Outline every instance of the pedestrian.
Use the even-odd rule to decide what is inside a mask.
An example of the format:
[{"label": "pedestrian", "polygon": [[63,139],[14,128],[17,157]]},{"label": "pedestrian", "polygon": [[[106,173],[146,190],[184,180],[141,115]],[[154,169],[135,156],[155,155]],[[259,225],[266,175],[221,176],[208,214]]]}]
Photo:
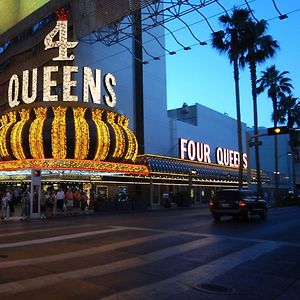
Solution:
[{"label": "pedestrian", "polygon": [[87,204],[87,199],[88,201],[87,197],[87,193],[86,192],[82,192],[81,199],[81,211],[85,213],[86,212]]},{"label": "pedestrian", "polygon": [[9,215],[10,211],[9,210],[9,206],[8,199],[6,193],[3,193],[3,195],[1,201],[1,218],[2,220],[6,220],[9,219]]},{"label": "pedestrian", "polygon": [[42,219],[46,219],[46,206],[47,196],[47,192],[43,190],[41,193],[40,204],[40,214],[41,214],[40,218]]},{"label": "pedestrian", "polygon": [[21,219],[22,221],[26,221],[29,220],[30,216],[30,193],[28,187],[24,192],[21,199],[22,205],[22,210]]},{"label": "pedestrian", "polygon": [[9,220],[11,212],[11,207],[13,206],[12,201],[12,194],[10,190],[8,188],[6,194],[7,199],[6,214],[6,219]]},{"label": "pedestrian", "polygon": [[79,213],[80,204],[81,200],[81,193],[80,189],[77,188],[74,193],[73,196],[73,205],[75,213]]},{"label": "pedestrian", "polygon": [[90,199],[88,203],[88,208],[89,212],[93,213],[95,208],[95,196],[94,192],[91,192],[90,197]]},{"label": "pedestrian", "polygon": [[56,194],[56,203],[57,213],[58,215],[62,214],[63,216],[64,210],[64,206],[65,194],[61,187],[60,187]]},{"label": "pedestrian", "polygon": [[72,213],[73,203],[73,199],[74,197],[73,192],[71,188],[69,188],[66,193],[66,201],[67,215],[71,215]]},{"label": "pedestrian", "polygon": [[53,209],[55,205],[56,201],[56,197],[54,192],[55,191],[51,190],[49,192],[49,197],[47,197],[46,205],[47,209],[47,215],[48,217],[52,217],[53,215]]}]

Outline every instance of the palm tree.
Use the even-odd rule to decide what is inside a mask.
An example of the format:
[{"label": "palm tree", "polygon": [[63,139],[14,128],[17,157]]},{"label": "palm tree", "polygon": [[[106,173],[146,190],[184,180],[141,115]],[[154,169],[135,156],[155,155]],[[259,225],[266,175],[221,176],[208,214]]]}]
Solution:
[{"label": "palm tree", "polygon": [[244,27],[245,23],[249,22],[250,18],[250,12],[245,9],[240,9],[234,8],[231,16],[228,14],[222,15],[219,19],[224,29],[217,32],[212,33],[212,44],[213,48],[217,49],[221,54],[226,54],[228,57],[231,64],[233,64],[233,69],[235,85],[236,104],[237,122],[238,147],[240,159],[239,168],[239,187],[242,188],[243,186],[243,166],[241,162],[242,157],[243,153],[242,138],[241,119],[240,104],[239,77],[239,61],[243,54],[245,50],[243,46],[242,40]]},{"label": "palm tree", "polygon": [[[257,92],[260,93],[267,89],[267,93],[269,98],[271,98],[273,106],[273,115],[274,127],[278,126],[277,125],[278,119],[278,100],[286,94],[291,94],[291,90],[293,87],[291,83],[290,84],[291,79],[285,76],[289,73],[287,71],[281,72],[276,69],[275,65],[273,65],[265,70],[267,71],[262,71],[262,76],[257,82],[258,85]],[[279,183],[278,180],[278,145],[277,135],[274,135],[274,151],[275,173],[275,200],[278,204],[279,199],[278,190]]]},{"label": "palm tree", "polygon": [[256,173],[257,171],[257,191],[260,196],[262,193],[260,170],[259,143],[258,140],[258,124],[257,101],[257,74],[256,69],[257,65],[266,61],[266,60],[274,55],[279,46],[276,40],[274,40],[271,36],[266,34],[268,26],[267,22],[265,20],[261,20],[257,22],[251,20],[245,24],[244,39],[245,46],[247,49],[244,56],[241,59],[241,65],[248,63],[250,69],[251,87],[253,106],[254,125],[255,147]]},{"label": "palm tree", "polygon": [[261,71],[262,75],[259,80],[257,80],[258,87],[257,88],[258,95],[267,89],[267,93],[269,98],[271,98],[273,107],[273,117],[274,127],[278,126],[277,125],[278,119],[277,113],[278,107],[278,101],[287,94],[290,95],[293,88],[290,78],[285,76],[290,73],[287,71],[280,72],[275,65],[268,67],[265,71]]},{"label": "palm tree", "polygon": [[296,123],[299,128],[300,124],[300,103],[298,98],[291,95],[285,96],[287,95],[282,95],[280,100],[278,104],[278,110],[277,114],[278,122],[282,124],[287,124],[288,128],[290,129],[289,133],[290,143],[292,158],[292,179],[293,179],[292,183],[295,200],[298,198],[298,192],[296,182],[295,154],[295,148],[298,142],[298,136],[296,132],[292,129]]},{"label": "palm tree", "polygon": [[290,95],[286,96],[287,95],[282,95],[278,104],[277,115],[278,122],[281,124],[287,124],[288,129],[289,128],[293,128],[295,124],[300,127],[300,103],[298,98],[293,96],[291,93]]}]

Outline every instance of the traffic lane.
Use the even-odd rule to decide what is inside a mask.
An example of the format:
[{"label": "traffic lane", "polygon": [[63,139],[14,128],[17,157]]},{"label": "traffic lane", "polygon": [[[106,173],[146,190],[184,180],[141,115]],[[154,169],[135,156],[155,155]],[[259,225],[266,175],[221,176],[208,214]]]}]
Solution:
[{"label": "traffic lane", "polygon": [[[242,219],[234,220],[230,217],[223,217],[219,223],[214,222],[208,208],[179,209],[146,212],[112,214],[104,213],[97,214],[90,216],[62,217],[44,221],[33,221],[21,226],[11,223],[4,226],[0,226],[0,240],[2,244],[6,241],[23,240],[27,238],[26,230],[31,229],[41,230],[41,228],[50,231],[46,232],[35,233],[36,237],[43,238],[43,235],[54,237],[64,231],[69,233],[75,231],[96,230],[102,228],[109,228],[109,226],[135,226],[156,229],[181,230],[199,233],[226,235],[234,237],[244,237],[260,239],[264,239],[279,240],[298,243],[300,240],[300,222],[300,209],[297,207],[270,209],[267,220],[263,221],[258,216],[254,216],[250,223]],[[14,231],[18,228],[23,233],[16,237]],[[11,234],[11,238],[7,237]],[[53,225],[53,230],[50,229]]]},{"label": "traffic lane", "polygon": [[225,235],[227,236],[243,238],[244,237],[256,239],[263,239],[281,241],[296,243],[300,242],[300,207],[288,207],[290,208],[269,209],[267,220],[261,220],[258,216],[254,216],[250,222],[242,218],[238,219],[233,219],[232,217],[226,216],[222,217],[220,222],[215,222],[208,211],[207,214],[208,218],[203,219],[203,216],[199,216],[202,220],[202,221],[191,223],[190,226],[189,231],[194,232],[199,232],[209,234]]},{"label": "traffic lane", "polygon": [[[168,227],[162,226],[166,224],[167,213],[141,214],[127,214],[118,219],[114,216],[102,218],[97,216],[72,219],[60,219],[56,222],[49,221],[48,225],[63,226],[71,222],[79,222],[86,226],[86,232],[90,232],[89,225],[93,225],[94,230],[100,230],[108,222],[128,224],[131,220],[137,226],[148,225],[146,229],[133,227],[131,231],[151,237],[153,233],[160,238],[160,234],[178,234],[178,242],[174,242],[171,238],[152,243],[144,242],[139,245],[114,248],[101,253],[105,244],[122,239],[129,228],[118,228],[118,231],[113,231],[109,234],[114,237],[110,239],[108,233],[103,233],[103,241],[100,235],[97,241],[102,249],[98,254],[85,254],[84,249],[78,249],[77,252],[82,252],[80,257],[67,258],[58,260],[60,254],[64,254],[63,248],[66,247],[66,255],[74,255],[76,245],[87,245],[87,251],[91,251],[90,247],[96,241],[94,236],[76,238],[45,243],[44,247],[38,248],[42,245],[29,245],[25,247],[32,247],[29,252],[33,259],[36,253],[45,251],[52,247],[54,251],[58,244],[66,243],[57,249],[61,253],[53,252],[52,256],[56,256],[57,261],[48,261],[36,263],[31,262],[26,266],[14,268],[14,272],[9,273],[5,272],[12,267],[1,269],[2,279],[17,280],[16,285],[29,283],[27,292],[18,294],[21,299],[39,299],[41,294],[45,295],[45,289],[50,299],[98,299],[91,295],[109,295],[120,292],[125,288],[130,289],[135,288],[139,284],[147,286],[152,283],[160,285],[157,281],[158,274],[162,273],[166,279],[160,278],[162,281],[167,280],[166,284],[171,290],[176,282],[171,278],[178,272],[181,279],[186,277],[186,272],[192,272],[187,280],[200,278],[197,272],[205,277],[209,274],[219,274],[218,270],[227,266],[230,270],[227,277],[231,276],[232,262],[240,266],[241,262],[256,260],[251,248],[256,246],[254,253],[261,253],[264,247],[259,247],[260,242],[252,241],[245,231],[242,239],[238,241],[227,235],[217,234],[214,238],[213,243],[203,244],[213,236],[201,236],[200,232],[193,233],[198,235],[197,245],[190,236],[193,232],[185,232],[189,236],[182,239],[182,232],[175,233],[175,229],[198,225],[215,226],[206,210],[196,210],[192,211],[178,211],[173,214]],[[286,269],[279,279],[271,277],[278,289],[275,294],[291,286],[295,278],[287,278],[293,270]],[[263,262],[257,260],[258,268],[245,265],[245,270],[239,270],[240,277],[243,271],[246,277],[248,268],[250,273],[254,278]],[[274,222],[274,225],[282,225],[283,221],[292,215],[287,210],[275,211],[274,217],[283,218],[281,222]],[[249,223],[242,221],[237,222],[254,228],[261,223],[259,219]],[[139,281],[129,279],[130,274],[137,279],[133,274],[152,274],[144,277]],[[104,277],[107,281],[116,279],[116,289],[111,290],[112,286],[103,282]],[[28,233],[30,236],[30,229],[38,231],[39,221],[28,226]],[[45,286],[37,290],[29,289],[30,284],[38,286],[42,284],[45,279]],[[124,276],[128,276],[125,281],[129,284],[117,286],[117,280],[121,282]],[[273,251],[273,242],[267,242],[267,251]],[[247,285],[241,281],[239,287],[246,291]],[[225,226],[235,221],[224,219]],[[135,215],[139,216],[140,223],[136,222]],[[299,267],[299,261],[290,261]],[[268,279],[265,273],[261,280]],[[198,222],[195,215],[200,212]],[[181,248],[183,255],[177,255]],[[63,230],[57,232],[59,238]],[[48,254],[44,254],[47,261],[49,258]],[[68,234],[73,235],[76,231],[70,233],[68,228]],[[15,248],[9,248],[4,250],[11,251]],[[207,272],[207,268],[211,268],[211,273]],[[54,285],[46,280],[53,280]],[[10,296],[6,299],[17,299]],[[19,250],[25,250],[25,248],[18,247]],[[127,238],[132,241],[129,233]],[[290,248],[285,251],[296,250]],[[218,276],[216,282],[221,281]],[[274,291],[269,290],[272,296]],[[278,260],[278,255],[273,258]],[[285,261],[289,262],[288,256]],[[197,291],[198,296],[202,293]],[[271,260],[269,264],[275,263]],[[228,257],[231,257],[228,264]],[[114,277],[117,271],[118,276]],[[96,280],[91,280],[92,276]],[[177,254],[176,260],[173,259]],[[145,257],[137,257],[141,255]],[[272,272],[276,272],[276,268]]]},{"label": "traffic lane", "polygon": [[[14,269],[15,273],[9,275],[17,276],[9,279],[14,280],[16,291],[9,290],[10,285],[3,284],[0,289],[1,295],[14,294],[24,299],[37,299],[36,288],[42,293],[48,286],[52,286],[47,291],[47,298],[54,299],[54,298],[62,287],[60,283],[62,280],[65,284],[65,288],[69,288],[70,295],[65,298],[57,298],[60,299],[79,299],[74,297],[74,287],[77,293],[82,287],[83,299],[85,299],[84,289],[89,285],[85,282],[93,283],[91,289],[95,291],[98,297],[88,298],[86,299],[97,299],[101,296],[109,295],[121,292],[125,289],[136,289],[139,285],[134,278],[124,277],[134,273],[149,274],[139,283],[147,286],[154,282],[160,285],[160,281],[167,281],[167,285],[171,290],[174,285],[169,283],[174,275],[177,278],[188,282],[195,279],[195,273],[204,276],[211,274],[218,274],[219,265],[226,269],[230,268],[231,264],[223,264],[228,256],[233,263],[239,263],[246,260],[255,251],[261,253],[261,247],[251,249],[256,243],[241,241],[230,241],[224,238],[207,237],[198,239],[187,237],[183,239],[181,234],[175,239],[179,239],[178,243],[159,242],[156,249],[150,246],[145,243],[144,247],[155,251],[119,261],[119,256],[112,255],[116,261],[107,263],[103,265],[101,261],[91,259],[86,260],[85,254],[77,261],[72,262],[65,260],[55,266],[51,263],[45,264],[31,264],[25,268],[32,272],[30,277],[26,276],[26,272],[22,272],[22,276],[18,277],[18,269]],[[117,251],[132,254],[136,253],[132,247],[119,247]],[[211,255],[202,260],[201,255],[206,252]],[[78,285],[71,287],[69,283],[71,279],[74,283],[78,281]],[[110,255],[111,250],[106,253],[100,253],[104,257]],[[68,266],[73,271],[64,271]],[[2,299],[14,299],[9,296]],[[7,269],[3,269],[3,274],[6,274]],[[65,289],[60,291],[65,296]],[[75,269],[71,264],[76,264]],[[207,273],[207,268],[212,271]],[[122,280],[123,277],[123,284],[119,285]],[[220,259],[220,263],[215,264]],[[239,258],[236,262],[236,256]],[[219,253],[211,250],[214,249]],[[173,283],[176,285],[177,280]],[[112,287],[113,291],[109,291]]]},{"label": "traffic lane", "polygon": [[[282,299],[297,300],[299,299],[300,259],[299,247],[296,247],[284,245],[267,254],[262,255],[252,260],[243,263],[220,276],[216,277],[210,283],[217,286],[220,285],[234,289],[233,294],[229,295],[223,294],[221,299],[247,299],[256,300]],[[218,299],[216,295],[201,293],[205,295],[205,299]]]}]

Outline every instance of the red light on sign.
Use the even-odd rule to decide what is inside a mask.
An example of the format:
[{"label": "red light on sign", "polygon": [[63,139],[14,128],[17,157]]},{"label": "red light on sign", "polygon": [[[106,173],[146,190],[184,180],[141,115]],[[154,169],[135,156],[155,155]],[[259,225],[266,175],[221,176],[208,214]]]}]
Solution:
[{"label": "red light on sign", "polygon": [[34,170],[33,172],[33,176],[38,177],[42,176],[41,175],[41,171],[39,170]]}]

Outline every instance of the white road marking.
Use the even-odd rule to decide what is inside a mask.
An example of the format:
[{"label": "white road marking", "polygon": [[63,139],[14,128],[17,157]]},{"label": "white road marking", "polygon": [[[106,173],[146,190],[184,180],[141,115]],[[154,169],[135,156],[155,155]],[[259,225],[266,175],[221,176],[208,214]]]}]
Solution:
[{"label": "white road marking", "polygon": [[78,251],[76,251],[65,253],[52,255],[48,256],[24,259],[15,260],[11,261],[6,261],[0,262],[0,269],[23,266],[34,265],[42,263],[47,263],[69,259],[81,257],[86,257],[84,256],[102,253],[108,251],[113,251],[117,249],[134,245],[149,241],[153,241],[170,236],[174,236],[176,234],[170,233],[157,234],[157,235],[142,237],[124,241],[114,243],[86,249],[82,249]]},{"label": "white road marking", "polygon": [[147,254],[138,256],[131,258],[106,264],[83,269],[70,271],[62,273],[41,276],[33,278],[2,284],[0,286],[0,295],[5,295],[14,294],[41,288],[59,283],[66,279],[83,279],[103,275],[121,271],[140,266],[163,259],[201,247],[223,240],[219,238],[204,238],[202,239],[190,242],[167,248]]},{"label": "white road marking", "polygon": [[[72,229],[81,228],[91,227],[91,226],[95,227],[95,224],[83,224],[81,225],[65,225],[58,227],[49,227],[41,229],[36,229],[30,230],[32,229],[27,228],[28,230],[17,231],[6,233],[0,232],[0,238],[14,236],[28,234],[26,235],[30,234],[44,232],[56,232],[62,230]],[[50,224],[53,225],[53,223]]]},{"label": "white road marking", "polygon": [[187,272],[182,273],[173,277],[151,284],[130,290],[114,294],[100,299],[105,300],[120,300],[124,299],[137,300],[170,299],[177,294],[183,292],[190,290],[194,286],[202,282],[208,282],[232,269],[237,266],[249,260],[254,259],[259,256],[277,249],[280,245],[280,243],[272,242],[264,242],[222,257],[216,260]]},{"label": "white road marking", "polygon": [[40,239],[31,240],[13,243],[0,244],[0,249],[7,248],[18,247],[31,245],[47,243],[60,241],[65,240],[73,239],[90,236],[97,235],[105,233],[127,230],[126,228],[116,227],[112,228],[99,230],[97,231],[92,231],[80,233],[71,234],[65,235],[46,238]]}]

